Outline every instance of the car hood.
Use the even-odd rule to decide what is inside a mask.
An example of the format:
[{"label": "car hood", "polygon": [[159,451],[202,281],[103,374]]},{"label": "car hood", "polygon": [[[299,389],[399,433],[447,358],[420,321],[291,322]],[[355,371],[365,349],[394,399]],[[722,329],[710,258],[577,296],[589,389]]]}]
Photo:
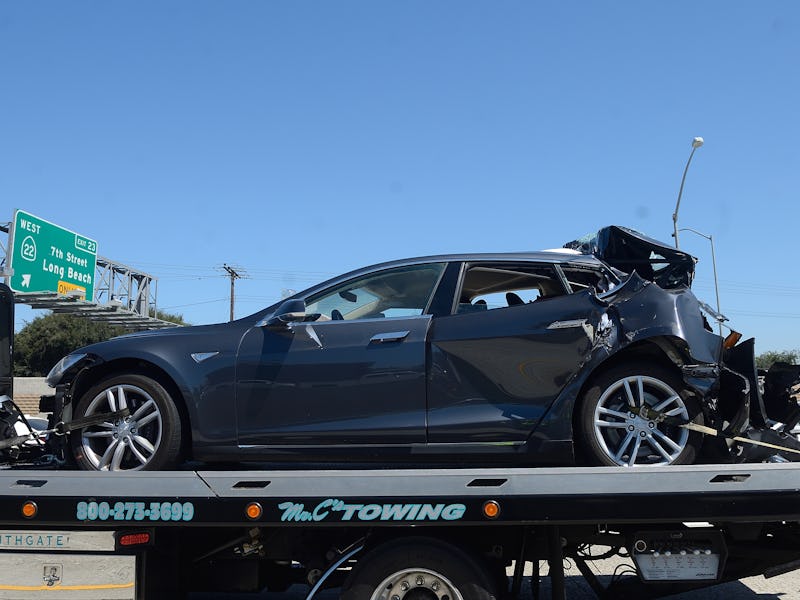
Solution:
[{"label": "car hood", "polygon": [[5,284],[0,284],[0,396],[5,395],[11,396],[12,392],[13,374],[12,355],[14,319],[14,301],[12,292]]},{"label": "car hood", "polygon": [[166,328],[138,331],[123,334],[110,339],[119,340],[124,340],[136,338],[149,338],[156,337],[171,336],[182,331],[186,332],[195,333],[197,330],[206,328],[209,326],[178,326]]},{"label": "car hood", "polygon": [[152,329],[119,335],[103,342],[98,342],[80,349],[81,352],[91,351],[97,348],[137,345],[141,344],[158,343],[162,340],[184,338],[212,339],[216,336],[221,336],[224,332],[248,328],[246,325],[236,327],[236,323],[215,323],[211,325],[194,325],[179,327],[168,327],[164,329]]},{"label": "car hood", "polygon": [[629,274],[635,271],[643,278],[654,282],[665,290],[682,286],[690,287],[692,282],[697,259],[691,255],[629,228],[618,226],[607,226],[595,233],[567,243],[563,247],[576,250],[584,254],[593,255],[615,268]]}]

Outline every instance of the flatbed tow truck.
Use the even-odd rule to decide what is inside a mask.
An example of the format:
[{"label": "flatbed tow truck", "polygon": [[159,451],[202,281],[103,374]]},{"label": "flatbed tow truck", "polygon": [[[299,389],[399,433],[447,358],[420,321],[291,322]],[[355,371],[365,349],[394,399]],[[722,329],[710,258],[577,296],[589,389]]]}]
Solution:
[{"label": "flatbed tow truck", "polygon": [[[525,562],[548,561],[553,598],[566,598],[563,562],[571,559],[600,598],[650,598],[759,574],[771,577],[800,567],[800,469],[795,463],[748,465],[701,465],[668,467],[503,469],[194,471],[111,473],[14,469],[0,472],[0,598],[175,598],[186,592],[280,590],[295,582],[307,582],[309,599],[326,586],[342,587],[342,598],[501,598],[519,595]],[[617,554],[628,557],[636,576],[617,578],[604,588],[587,565],[587,560]],[[506,565],[515,564],[513,577],[506,577]]]}]

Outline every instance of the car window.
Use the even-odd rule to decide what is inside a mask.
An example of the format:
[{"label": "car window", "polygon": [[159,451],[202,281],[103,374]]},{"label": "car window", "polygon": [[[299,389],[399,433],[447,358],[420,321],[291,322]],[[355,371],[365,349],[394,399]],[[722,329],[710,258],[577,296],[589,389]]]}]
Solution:
[{"label": "car window", "polygon": [[562,271],[571,288],[571,292],[578,292],[584,289],[593,288],[595,292],[600,293],[607,291],[614,287],[615,282],[610,275],[602,271],[587,268],[562,266]]},{"label": "car window", "polygon": [[455,312],[459,313],[476,312],[524,304],[565,294],[564,287],[553,266],[545,264],[480,263],[468,265],[462,283]]},{"label": "car window", "polygon": [[340,284],[306,300],[306,313],[320,313],[320,320],[347,320],[373,318],[409,317],[423,314],[429,303],[437,283],[444,269],[445,263],[431,263],[385,270]]}]

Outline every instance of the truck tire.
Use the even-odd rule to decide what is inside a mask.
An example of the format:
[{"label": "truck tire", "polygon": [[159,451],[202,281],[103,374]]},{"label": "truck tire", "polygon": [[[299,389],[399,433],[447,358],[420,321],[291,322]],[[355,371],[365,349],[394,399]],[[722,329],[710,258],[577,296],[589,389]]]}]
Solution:
[{"label": "truck tire", "polygon": [[72,432],[70,442],[77,465],[84,470],[161,470],[173,467],[179,462],[181,451],[181,421],[176,405],[165,389],[156,381],[141,374],[117,374],[102,379],[83,394],[77,403],[74,413],[75,418],[116,411],[127,407],[131,414],[125,419],[119,419]]},{"label": "truck tire", "polygon": [[494,582],[484,567],[468,553],[450,544],[431,538],[419,537],[400,540],[379,546],[361,558],[342,588],[340,599],[345,600],[389,600],[396,598],[403,600],[440,600],[446,598],[450,600],[496,600],[497,596]]},{"label": "truck tire", "polygon": [[589,463],[593,465],[624,466],[692,464],[697,457],[702,441],[702,435],[675,425],[644,418],[627,409],[631,406],[639,408],[644,403],[649,408],[685,422],[703,423],[703,415],[693,396],[689,394],[680,378],[676,374],[660,365],[646,362],[632,362],[616,366],[600,373],[591,381],[580,403],[577,426],[579,441]]}]

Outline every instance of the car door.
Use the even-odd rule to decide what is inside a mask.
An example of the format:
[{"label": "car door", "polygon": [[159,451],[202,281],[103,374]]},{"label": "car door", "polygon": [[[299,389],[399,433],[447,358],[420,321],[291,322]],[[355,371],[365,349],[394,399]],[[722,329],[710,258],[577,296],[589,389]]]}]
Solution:
[{"label": "car door", "polygon": [[426,309],[443,269],[441,263],[385,270],[342,283],[306,299],[307,314],[318,313],[316,320],[273,326],[252,327],[243,337],[237,357],[237,411],[239,444],[246,451],[257,452],[259,447],[352,446],[398,446],[425,442],[426,396],[425,372],[427,336],[431,321]]},{"label": "car door", "polygon": [[453,314],[437,318],[431,332],[431,372],[429,386],[429,442],[439,444],[520,444],[527,440],[555,398],[577,371],[592,347],[592,322],[599,318],[599,305],[590,292],[569,293],[568,284],[552,264],[476,263],[465,266],[463,280]]}]

